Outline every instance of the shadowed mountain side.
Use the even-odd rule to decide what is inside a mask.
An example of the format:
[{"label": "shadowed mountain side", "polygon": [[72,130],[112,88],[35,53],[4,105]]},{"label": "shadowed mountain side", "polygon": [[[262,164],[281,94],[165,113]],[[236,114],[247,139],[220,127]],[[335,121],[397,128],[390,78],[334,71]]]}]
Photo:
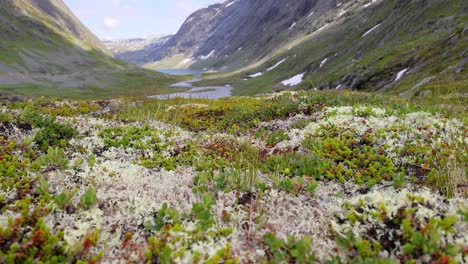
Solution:
[{"label": "shadowed mountain side", "polygon": [[[368,7],[349,11],[343,14],[343,18],[312,34],[308,37],[281,50],[270,59],[237,72],[207,76],[215,80],[204,81],[202,85],[234,84],[236,94],[252,94],[271,91],[273,87],[280,90],[285,88],[320,89],[351,89],[373,91],[383,91],[410,96],[422,94],[450,93],[467,94],[468,82],[465,67],[468,55],[466,45],[468,41],[466,24],[467,2],[455,0],[443,2],[435,0],[423,1],[387,0],[377,1]],[[292,85],[287,81],[295,77],[301,80]]]},{"label": "shadowed mountain side", "polygon": [[45,1],[24,1],[2,0],[0,7],[0,31],[2,35],[0,42],[0,91],[28,96],[36,96],[40,95],[74,97],[103,97],[117,95],[133,95],[146,94],[147,89],[149,94],[163,91],[165,87],[177,80],[176,78],[139,68],[113,58],[108,55],[101,49],[102,45],[93,34],[89,35],[81,24],[71,23],[75,20],[67,20],[62,18],[74,18],[64,13],[60,13],[60,9],[51,2]]}]

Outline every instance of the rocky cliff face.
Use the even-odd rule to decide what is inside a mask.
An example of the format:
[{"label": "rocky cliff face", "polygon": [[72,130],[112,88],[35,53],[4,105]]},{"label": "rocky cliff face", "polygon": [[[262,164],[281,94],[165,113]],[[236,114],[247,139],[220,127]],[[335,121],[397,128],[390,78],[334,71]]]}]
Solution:
[{"label": "rocky cliff face", "polygon": [[281,45],[314,28],[314,21],[324,19],[327,13],[336,7],[336,1],[322,0],[298,0],[294,1],[284,0],[266,0],[262,1],[252,0],[232,0],[200,10],[189,17],[176,35],[168,41],[167,49],[162,55],[163,57],[172,56],[180,53],[190,55],[194,60],[201,61],[211,60],[217,62],[212,65],[216,68],[216,64],[228,67],[236,67],[245,63],[235,59],[231,62],[227,62],[227,57],[235,55],[235,57],[252,62],[268,54]]},{"label": "rocky cliff face", "polygon": [[[166,41],[163,46],[152,50],[146,61],[140,61],[140,64],[155,62],[152,67],[171,64],[175,67],[211,68],[218,70],[226,70],[238,68],[267,56],[283,45],[299,37],[318,29],[329,20],[333,19],[333,14],[342,8],[363,1],[307,0],[265,0],[261,1],[255,0],[230,0],[201,9],[190,15],[177,33]],[[117,55],[125,54],[131,57],[131,53],[119,51]],[[132,58],[124,57],[125,60],[136,62]]]},{"label": "rocky cliff face", "polygon": [[327,20],[324,26],[301,39],[296,39],[274,55],[259,63],[255,63],[239,72],[232,73],[228,76],[209,84],[220,84],[227,83],[235,85],[237,94],[253,94],[269,90],[273,87],[280,89],[346,89],[376,91],[386,91],[406,96],[451,93],[467,94],[468,84],[465,65],[468,60],[466,14],[468,10],[467,1],[453,0],[442,1],[434,0],[373,0],[371,1],[357,1],[344,3],[338,8],[339,12],[332,12],[334,19]]}]

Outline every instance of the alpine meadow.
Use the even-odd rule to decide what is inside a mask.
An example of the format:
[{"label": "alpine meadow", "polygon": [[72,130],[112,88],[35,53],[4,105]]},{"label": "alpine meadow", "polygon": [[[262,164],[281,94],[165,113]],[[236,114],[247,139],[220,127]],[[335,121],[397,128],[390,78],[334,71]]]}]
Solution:
[{"label": "alpine meadow", "polygon": [[[83,263],[219,264],[264,263],[383,264],[392,263],[437,264],[468,263],[468,73],[468,1],[456,0],[223,0],[164,1],[100,0],[0,0],[0,263]],[[176,21],[164,17],[165,10],[186,10],[167,15],[182,20],[178,32],[168,34]],[[140,32],[149,28],[155,31],[143,36]],[[126,38],[105,36],[118,33]]]}]

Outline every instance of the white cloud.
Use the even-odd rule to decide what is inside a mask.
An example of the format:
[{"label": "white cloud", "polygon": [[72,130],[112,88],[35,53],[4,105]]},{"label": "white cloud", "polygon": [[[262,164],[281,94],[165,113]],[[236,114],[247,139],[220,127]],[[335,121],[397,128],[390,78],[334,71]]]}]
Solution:
[{"label": "white cloud", "polygon": [[[170,1],[158,0],[64,0],[80,19],[89,28],[97,35],[102,38],[109,35],[115,38],[127,38],[138,37],[145,33],[152,35],[157,34],[165,34],[178,31],[181,25],[192,12],[209,4],[219,2],[222,0],[172,0]],[[235,0],[228,0],[224,2],[230,2]]]},{"label": "white cloud", "polygon": [[107,30],[111,30],[119,26],[120,25],[120,21],[114,18],[108,17],[104,19],[104,25]]}]

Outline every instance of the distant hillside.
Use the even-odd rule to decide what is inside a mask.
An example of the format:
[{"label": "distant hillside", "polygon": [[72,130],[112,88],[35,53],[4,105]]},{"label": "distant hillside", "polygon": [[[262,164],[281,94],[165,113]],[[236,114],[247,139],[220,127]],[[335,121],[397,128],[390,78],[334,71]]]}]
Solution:
[{"label": "distant hillside", "polygon": [[467,24],[468,2],[460,0],[346,0],[340,1],[318,0],[299,0],[295,1],[281,0],[230,0],[203,8],[190,15],[175,36],[156,38],[125,40],[105,43],[117,57],[132,63],[150,68],[184,68],[214,70],[218,74],[206,76],[210,79],[197,84],[216,85],[232,84],[235,88],[234,92],[239,95],[259,93],[285,89],[348,89],[372,91],[387,91],[405,96],[428,95],[435,93],[456,93],[465,96],[468,92],[468,83],[465,65],[468,60],[467,40]]},{"label": "distant hillside", "polygon": [[[255,0],[231,0],[209,6],[199,10],[189,16],[176,34],[165,41],[163,45],[146,53],[150,55],[144,60],[137,60],[138,64],[154,68],[185,68],[189,67],[201,69],[205,68],[224,71],[237,69],[256,61],[270,54],[280,46],[302,35],[318,29],[329,20],[333,19],[334,13],[345,6],[354,5],[356,1],[344,4],[328,0],[265,0],[261,1]],[[132,62],[137,61],[131,56],[142,54],[138,53],[126,52],[122,58]],[[119,57],[123,52],[116,52]]]},{"label": "distant hillside", "polygon": [[141,69],[118,60],[112,58],[103,43],[94,35],[75,17],[62,0],[0,0],[0,92],[30,96],[43,95],[84,97],[89,96],[105,97],[120,94],[128,94],[141,93],[144,89],[151,93],[157,92],[159,88],[175,80],[164,75]]},{"label": "distant hillside", "polygon": [[[66,5],[62,0],[29,0],[32,6],[36,11],[40,12],[40,16],[44,17],[48,16],[52,19],[49,25],[52,29],[66,37],[71,35],[73,37],[69,39],[77,41],[80,46],[87,47],[106,52],[108,52],[106,48],[103,44],[89,29],[85,27]],[[27,8],[24,4],[18,7]],[[28,1],[21,1],[25,3]]]},{"label": "distant hillside", "polygon": [[403,96],[428,95],[442,93],[455,93],[465,97],[468,92],[468,80],[465,66],[468,60],[468,22],[466,15],[468,11],[468,2],[459,0],[449,0],[445,1],[433,0],[420,1],[414,0],[374,0],[372,1],[347,1],[357,3],[348,7],[345,2],[341,6],[342,10],[319,29],[278,48],[274,54],[251,64],[241,70],[225,74],[219,74],[209,77],[217,79],[204,84],[234,84],[236,94],[254,94],[268,91],[294,88],[311,89],[349,89],[373,91],[386,91],[399,94]]},{"label": "distant hillside", "polygon": [[139,38],[109,41],[105,41],[104,43],[110,52],[111,52],[118,58],[134,64],[141,65],[152,62],[157,59],[157,54],[159,53],[161,48],[163,48],[165,43],[171,38],[171,35],[167,35],[165,36],[152,36],[145,38]]}]

